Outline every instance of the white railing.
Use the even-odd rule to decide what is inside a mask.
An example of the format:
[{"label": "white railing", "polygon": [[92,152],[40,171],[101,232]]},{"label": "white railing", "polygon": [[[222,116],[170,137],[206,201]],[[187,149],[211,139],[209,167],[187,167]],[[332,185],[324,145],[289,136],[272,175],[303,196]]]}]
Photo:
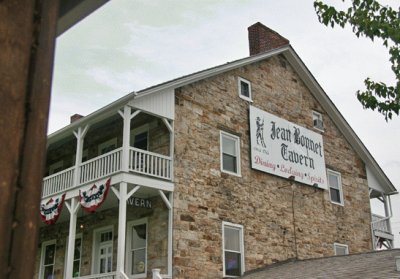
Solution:
[{"label": "white railing", "polygon": [[87,161],[81,164],[79,171],[80,177],[79,183],[81,184],[101,178],[114,173],[121,170],[121,160],[122,148],[119,148],[100,156]]},{"label": "white railing", "polygon": [[144,150],[131,147],[129,155],[129,168],[131,171],[151,176],[164,179],[171,180],[171,171],[172,161],[171,157],[166,156]]},{"label": "white railing", "polygon": [[390,221],[390,217],[384,217],[379,215],[373,214],[372,215],[372,221],[371,226],[372,224],[372,229],[375,231],[385,232],[391,234],[389,223]]},{"label": "white railing", "polygon": [[78,279],[115,279],[117,278],[116,273],[117,272],[111,272],[109,273],[97,274],[85,276],[78,277]]},{"label": "white railing", "polygon": [[62,192],[68,189],[73,186],[74,172],[75,167],[72,167],[57,173],[44,178],[43,183],[43,188],[42,197],[44,197],[61,192]]},{"label": "white railing", "polygon": [[[66,191],[77,186],[109,176],[120,171],[122,166],[122,148],[118,148],[110,152],[82,163],[79,168],[78,181],[78,185],[74,185],[74,180],[75,166],[47,177],[43,181],[43,189],[42,198]],[[172,180],[172,161],[171,157],[131,147],[129,151],[129,171],[161,179]]]}]

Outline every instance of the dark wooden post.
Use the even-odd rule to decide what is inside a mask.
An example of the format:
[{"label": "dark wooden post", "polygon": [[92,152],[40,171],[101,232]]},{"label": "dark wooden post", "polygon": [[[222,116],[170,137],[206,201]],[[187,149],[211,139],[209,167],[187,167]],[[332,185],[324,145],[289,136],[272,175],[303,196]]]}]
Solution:
[{"label": "dark wooden post", "polygon": [[0,0],[0,176],[0,278],[32,278],[34,273],[35,256],[37,251],[39,208],[46,141],[51,82],[58,10],[58,0]]}]

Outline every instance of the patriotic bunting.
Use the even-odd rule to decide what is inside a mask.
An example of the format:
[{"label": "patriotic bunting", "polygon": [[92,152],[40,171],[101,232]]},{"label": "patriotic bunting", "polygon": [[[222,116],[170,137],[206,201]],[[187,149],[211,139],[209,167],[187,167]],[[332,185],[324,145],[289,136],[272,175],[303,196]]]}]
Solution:
[{"label": "patriotic bunting", "polygon": [[43,222],[49,225],[56,223],[57,219],[58,219],[62,209],[65,197],[65,193],[61,195],[56,197],[50,198],[46,203],[42,203],[40,206],[40,212],[41,218]]},{"label": "patriotic bunting", "polygon": [[98,186],[95,184],[85,191],[80,190],[79,193],[80,199],[80,203],[84,210],[85,210],[89,212],[94,212],[105,200],[107,196],[110,186],[111,178],[104,182],[106,183],[101,184]]}]

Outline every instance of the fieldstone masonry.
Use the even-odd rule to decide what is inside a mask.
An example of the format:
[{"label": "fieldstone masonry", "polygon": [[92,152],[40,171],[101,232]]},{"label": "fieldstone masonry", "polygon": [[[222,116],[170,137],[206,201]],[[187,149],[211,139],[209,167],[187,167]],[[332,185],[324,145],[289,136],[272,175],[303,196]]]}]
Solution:
[{"label": "fieldstone masonry", "polygon": [[[222,221],[244,225],[245,269],[249,270],[291,258],[302,259],[334,255],[333,242],[347,244],[351,253],[371,250],[370,212],[369,195],[364,164],[283,56],[280,55],[176,89],[175,154],[174,237],[174,278],[221,278],[223,274],[222,257]],[[249,103],[238,96],[238,76],[252,82],[252,105],[313,131],[312,110],[319,112],[323,115],[325,130],[323,134],[326,167],[341,173],[344,202],[344,206],[330,203],[328,191],[312,187],[251,169],[250,162]],[[230,175],[220,171],[220,130],[240,136],[241,177]]]}]

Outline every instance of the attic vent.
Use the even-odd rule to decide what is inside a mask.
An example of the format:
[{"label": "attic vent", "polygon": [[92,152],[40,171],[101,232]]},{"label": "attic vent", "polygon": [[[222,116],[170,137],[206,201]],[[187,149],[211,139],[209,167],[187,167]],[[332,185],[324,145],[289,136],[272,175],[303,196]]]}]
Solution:
[{"label": "attic vent", "polygon": [[312,112],[313,120],[313,127],[321,131],[324,131],[324,126],[322,118],[322,115],[319,113],[314,111]]}]

